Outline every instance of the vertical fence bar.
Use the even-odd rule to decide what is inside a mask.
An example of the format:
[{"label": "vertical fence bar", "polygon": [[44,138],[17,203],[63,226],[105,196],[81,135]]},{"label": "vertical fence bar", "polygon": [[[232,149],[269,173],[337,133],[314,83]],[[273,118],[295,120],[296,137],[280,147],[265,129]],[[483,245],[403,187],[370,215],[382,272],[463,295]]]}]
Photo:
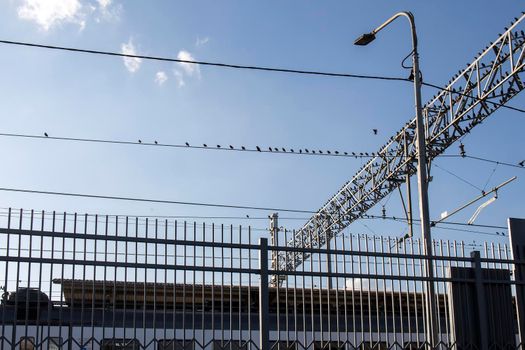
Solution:
[{"label": "vertical fence bar", "polygon": [[259,350],[270,350],[269,337],[269,296],[268,285],[269,281],[268,274],[268,243],[267,238],[260,238],[259,241],[260,248],[259,253],[260,279],[259,290],[259,340]]},{"label": "vertical fence bar", "polygon": [[[525,282],[525,267],[523,263],[514,263],[514,277],[516,284],[516,304],[518,324],[519,342],[521,346],[523,350],[525,339],[525,287],[517,282]],[[509,239],[511,247],[511,255],[514,260],[523,260],[525,251],[524,247],[525,245],[525,220],[511,218],[508,220],[509,234]]]},{"label": "vertical fence bar", "polygon": [[470,255],[473,260],[473,264],[475,279],[475,285],[477,300],[478,316],[480,340],[480,349],[484,350],[488,349],[488,325],[484,286],[483,283],[482,268],[480,258],[480,251],[473,251]]}]

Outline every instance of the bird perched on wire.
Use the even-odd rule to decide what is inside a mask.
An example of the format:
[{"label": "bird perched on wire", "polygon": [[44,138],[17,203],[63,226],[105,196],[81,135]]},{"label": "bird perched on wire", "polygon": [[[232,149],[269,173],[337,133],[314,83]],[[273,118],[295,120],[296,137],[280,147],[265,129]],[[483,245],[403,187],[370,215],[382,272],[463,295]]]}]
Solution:
[{"label": "bird perched on wire", "polygon": [[459,146],[460,150],[460,153],[461,157],[465,157],[466,155],[465,147],[461,142]]},{"label": "bird perched on wire", "polygon": [[185,142],[185,145],[189,147],[191,145],[187,142]]},{"label": "bird perched on wire", "polygon": [[257,151],[260,152],[261,152],[261,148],[258,146],[256,146]]},{"label": "bird perched on wire", "polygon": [[372,129],[374,135],[377,135],[378,133],[378,129]]},{"label": "bird perched on wire", "polygon": [[142,143],[142,142],[139,138],[138,143]]},{"label": "bird perched on wire", "polygon": [[157,145],[158,143],[155,139],[154,143]]},{"label": "bird perched on wire", "polygon": [[44,134],[45,137],[49,137],[47,133],[45,131]]},{"label": "bird perched on wire", "polygon": [[517,164],[519,164],[519,166],[524,167],[525,165],[525,160],[523,160]]}]

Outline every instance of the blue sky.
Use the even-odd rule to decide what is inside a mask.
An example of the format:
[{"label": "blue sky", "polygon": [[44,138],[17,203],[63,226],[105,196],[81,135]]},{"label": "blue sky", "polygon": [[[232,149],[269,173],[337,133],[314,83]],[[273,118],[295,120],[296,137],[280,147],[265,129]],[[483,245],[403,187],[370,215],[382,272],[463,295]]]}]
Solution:
[{"label": "blue sky", "polygon": [[[124,63],[121,58],[69,53],[0,45],[1,132],[62,136],[179,143],[285,147],[374,152],[413,115],[412,85],[402,82],[383,82],[233,70],[145,61]],[[352,46],[355,37],[369,31],[399,10],[411,10],[415,15],[420,44],[421,68],[425,80],[442,86],[524,10],[519,1],[324,1],[169,1],[9,0],[0,4],[1,39],[143,54],[241,64],[406,77],[408,73],[399,63],[410,52],[409,29],[402,20],[388,27],[374,43],[364,48]],[[65,143],[57,141],[0,138],[0,153],[3,159],[0,187],[7,187],[202,202],[316,210],[351,177],[364,161],[352,159],[170,149],[146,147]],[[158,215],[238,215],[265,216],[269,213],[3,193],[0,206],[91,213]],[[490,188],[516,174],[519,179],[501,191],[499,199],[482,212],[476,223],[506,225],[506,217],[524,217],[524,170],[499,166],[492,175],[495,166],[466,159],[437,159],[436,164],[463,177],[477,186]],[[516,163],[525,158],[523,132],[525,114],[501,109],[464,140],[468,154]],[[430,187],[430,208],[433,219],[477,196],[479,191],[435,167]],[[407,228],[401,223],[367,220],[351,224],[350,232],[402,235]],[[467,240],[500,239],[496,237],[434,229],[434,238]],[[397,193],[386,204],[387,215],[402,215]],[[466,222],[475,209],[474,205],[453,219]],[[267,220],[232,222],[267,227]],[[423,103],[435,94],[435,89],[423,88]],[[303,221],[281,221],[287,228],[299,228]],[[524,108],[524,96],[517,96],[510,104]],[[376,206],[369,214],[380,214],[381,206]],[[456,145],[448,152],[458,154]]]}]

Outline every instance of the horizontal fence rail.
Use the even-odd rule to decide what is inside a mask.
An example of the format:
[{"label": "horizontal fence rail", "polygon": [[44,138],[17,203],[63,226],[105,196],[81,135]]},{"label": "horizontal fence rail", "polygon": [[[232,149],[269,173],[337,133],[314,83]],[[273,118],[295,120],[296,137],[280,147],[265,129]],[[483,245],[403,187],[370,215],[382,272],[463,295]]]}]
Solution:
[{"label": "horizontal fence rail", "polygon": [[[266,237],[268,233],[245,227],[142,218],[27,211],[9,209],[0,219],[0,283],[2,290],[0,309],[0,349],[94,349],[262,349],[412,349],[427,348],[452,349],[483,348],[487,344],[495,348],[521,348],[518,310],[525,281],[514,272],[523,270],[525,261],[511,252],[511,245],[496,243],[475,246],[456,241],[433,241],[434,276],[430,279],[424,275],[424,264],[428,260],[418,239],[398,240],[390,237],[342,234],[325,248],[309,248],[285,245],[296,232],[284,230],[278,234],[282,241],[269,246]],[[434,283],[439,343],[432,344],[426,339],[424,283]],[[298,257],[302,262],[295,271],[268,268],[274,256],[279,258]],[[272,286],[271,280],[281,280],[282,287]],[[275,266],[287,266],[291,262],[283,261]],[[486,339],[485,344],[480,342],[482,334]]]}]

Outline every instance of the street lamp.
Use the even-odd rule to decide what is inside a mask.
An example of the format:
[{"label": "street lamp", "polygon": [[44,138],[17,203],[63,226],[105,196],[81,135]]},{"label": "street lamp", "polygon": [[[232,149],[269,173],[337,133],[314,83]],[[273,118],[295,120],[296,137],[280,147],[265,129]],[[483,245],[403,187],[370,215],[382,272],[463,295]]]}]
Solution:
[{"label": "street lamp", "polygon": [[419,66],[419,58],[417,48],[417,38],[414,17],[411,12],[404,11],[396,14],[382,24],[371,32],[362,35],[354,41],[354,45],[364,46],[375,40],[377,34],[384,28],[397,18],[403,16],[407,18],[411,27],[412,43],[413,49],[412,53],[415,101],[416,119],[417,157],[417,174],[418,184],[419,206],[424,254],[426,255],[425,272],[428,279],[425,285],[427,338],[433,347],[437,342],[437,329],[438,325],[436,315],[437,310],[434,291],[433,278],[432,245],[430,227],[430,223],[428,197],[428,188],[425,134],[421,100],[421,82]]}]

